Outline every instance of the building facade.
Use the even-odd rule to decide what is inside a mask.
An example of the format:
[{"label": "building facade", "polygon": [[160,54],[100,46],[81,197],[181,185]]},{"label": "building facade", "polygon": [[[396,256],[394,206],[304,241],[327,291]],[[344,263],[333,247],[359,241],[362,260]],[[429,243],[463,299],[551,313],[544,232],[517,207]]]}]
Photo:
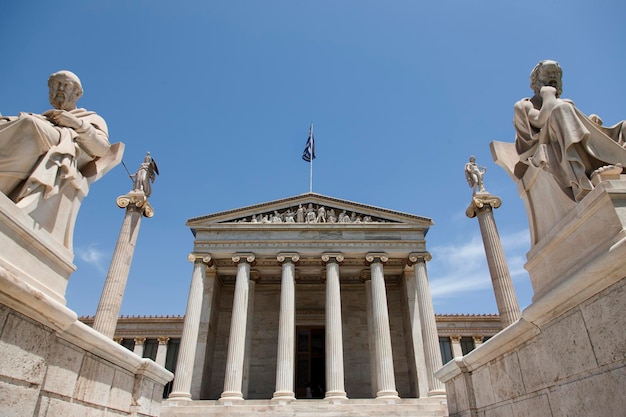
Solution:
[{"label": "building facade", "polygon": [[[333,198],[313,193],[190,219],[187,223],[194,236],[194,248],[188,259],[194,264],[185,318],[120,318],[115,336],[118,341],[139,355],[151,358],[175,373],[174,382],[165,387],[163,415],[182,415],[190,412],[188,406],[203,406],[213,416],[226,407],[264,404],[290,407],[310,401],[347,407],[359,405],[398,407],[398,415],[412,415],[422,405],[435,415],[446,415],[445,390],[434,374],[445,361],[468,352],[501,329],[498,316],[435,316],[430,293],[426,264],[430,259],[425,238],[432,221],[428,218]],[[294,408],[293,415],[303,414]]]}]

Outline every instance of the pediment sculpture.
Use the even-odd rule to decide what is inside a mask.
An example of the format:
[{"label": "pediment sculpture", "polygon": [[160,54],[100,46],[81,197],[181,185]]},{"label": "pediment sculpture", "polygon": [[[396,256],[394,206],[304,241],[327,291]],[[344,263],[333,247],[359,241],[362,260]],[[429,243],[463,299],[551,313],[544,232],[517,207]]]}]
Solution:
[{"label": "pediment sculpture", "polygon": [[108,138],[108,129],[105,120],[94,112],[75,106],[84,92],[79,78],[71,71],[59,71],[50,76],[48,81],[50,105],[54,108],[41,114],[23,112],[16,116],[0,116],[0,191],[4,194],[68,249],[72,248],[73,229],[79,207],[91,184],[100,178],[121,161],[124,145],[120,143],[111,145]]},{"label": "pediment sculpture", "polygon": [[228,222],[249,223],[260,224],[276,224],[280,223],[303,224],[326,224],[343,223],[348,224],[371,223],[381,223],[390,221],[381,218],[351,210],[323,205],[323,204],[306,203],[289,207],[263,212],[232,220],[225,221]]}]

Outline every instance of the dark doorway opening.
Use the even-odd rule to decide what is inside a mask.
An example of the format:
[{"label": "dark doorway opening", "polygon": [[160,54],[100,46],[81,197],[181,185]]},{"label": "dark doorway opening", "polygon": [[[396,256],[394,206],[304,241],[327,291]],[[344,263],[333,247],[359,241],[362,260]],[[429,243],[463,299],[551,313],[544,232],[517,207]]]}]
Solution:
[{"label": "dark doorway opening", "polygon": [[300,326],[296,328],[297,339],[296,354],[296,398],[324,398],[325,394],[325,329],[322,327],[308,327]]}]

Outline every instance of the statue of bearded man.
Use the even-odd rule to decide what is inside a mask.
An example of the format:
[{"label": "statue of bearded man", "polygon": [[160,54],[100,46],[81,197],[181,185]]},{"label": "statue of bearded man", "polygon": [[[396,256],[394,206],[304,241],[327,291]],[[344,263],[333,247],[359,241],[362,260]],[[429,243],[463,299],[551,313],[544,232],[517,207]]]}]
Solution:
[{"label": "statue of bearded man", "polygon": [[88,163],[106,154],[110,147],[106,122],[95,113],[75,106],[78,100],[82,95],[83,91],[79,78],[70,71],[59,71],[48,77],[49,100],[53,108],[41,114],[21,113],[16,117],[3,117],[0,121],[0,191],[17,203],[38,193],[44,198],[56,193],[63,182],[70,181],[76,177],[76,170],[80,171]]},{"label": "statue of bearded man", "polygon": [[588,117],[575,107],[571,100],[560,98],[562,91],[562,69],[556,61],[546,60],[540,62],[533,70],[530,77],[534,96],[520,100],[515,104],[514,125],[517,133],[515,145],[519,156],[519,162],[515,168],[515,176],[521,180],[529,165],[544,169],[551,174],[564,192],[572,199],[577,202],[593,189],[590,179],[595,170],[616,165],[617,169],[626,166],[626,123],[622,122],[608,128],[602,126],[601,119],[594,115]]},{"label": "statue of bearded man", "polygon": [[67,247],[71,247],[71,236],[77,212],[83,197],[88,193],[89,185],[119,163],[124,147],[122,143],[110,146],[106,122],[97,113],[75,106],[82,95],[83,89],[79,78],[71,71],[59,71],[50,76],[48,81],[50,105],[54,108],[41,114],[21,113],[17,116],[4,117],[0,115],[0,190],[43,227],[57,236]]}]

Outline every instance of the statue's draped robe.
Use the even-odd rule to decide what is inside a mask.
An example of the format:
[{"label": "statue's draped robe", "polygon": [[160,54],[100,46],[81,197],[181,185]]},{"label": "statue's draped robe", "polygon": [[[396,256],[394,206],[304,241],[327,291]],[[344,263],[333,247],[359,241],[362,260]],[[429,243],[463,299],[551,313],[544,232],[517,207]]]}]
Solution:
[{"label": "statue's draped robe", "polygon": [[543,128],[537,129],[532,126],[522,102],[530,100],[525,99],[515,104],[514,124],[516,131],[516,148],[521,160],[516,169],[516,175],[521,179],[527,165],[546,168],[564,190],[571,189],[572,197],[577,201],[593,188],[589,178],[593,171],[604,166],[620,163],[626,167],[626,150],[622,146],[626,140],[624,136],[624,121],[608,128],[596,124],[574,106],[571,101],[560,99]]},{"label": "statue's draped robe", "polygon": [[109,149],[108,132],[105,121],[95,113],[84,109],[76,109],[69,112],[83,121],[83,129],[74,129],[56,126],[49,122],[44,116],[26,113],[0,120],[0,191],[18,203],[24,198],[36,192],[42,191],[44,199],[55,195],[61,187],[70,184],[78,189],[84,187],[84,178],[79,172],[86,164],[107,153]]}]

